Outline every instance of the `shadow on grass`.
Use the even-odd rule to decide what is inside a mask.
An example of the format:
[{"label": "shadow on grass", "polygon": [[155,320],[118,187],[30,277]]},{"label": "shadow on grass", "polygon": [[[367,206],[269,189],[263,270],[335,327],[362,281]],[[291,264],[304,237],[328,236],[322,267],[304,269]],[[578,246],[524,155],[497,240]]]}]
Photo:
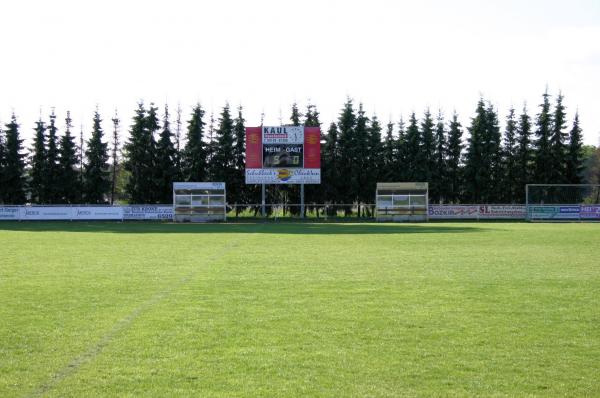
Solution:
[{"label": "shadow on grass", "polygon": [[30,222],[0,222],[0,231],[57,232],[112,233],[127,233],[136,234],[151,233],[160,234],[183,233],[243,233],[286,234],[380,234],[431,233],[468,233],[490,231],[490,228],[482,228],[475,225],[446,225],[437,223],[431,224],[405,224],[329,223],[239,223],[181,224],[150,222]]}]

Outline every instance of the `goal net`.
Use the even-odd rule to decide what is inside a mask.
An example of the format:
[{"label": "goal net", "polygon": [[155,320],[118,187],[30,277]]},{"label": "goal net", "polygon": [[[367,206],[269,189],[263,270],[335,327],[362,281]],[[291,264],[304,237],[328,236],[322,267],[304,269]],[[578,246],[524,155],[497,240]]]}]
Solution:
[{"label": "goal net", "polygon": [[592,184],[528,184],[526,187],[526,196],[527,216],[528,220],[533,221],[540,220],[545,221],[560,220],[564,221],[575,220],[600,221],[600,185]]}]

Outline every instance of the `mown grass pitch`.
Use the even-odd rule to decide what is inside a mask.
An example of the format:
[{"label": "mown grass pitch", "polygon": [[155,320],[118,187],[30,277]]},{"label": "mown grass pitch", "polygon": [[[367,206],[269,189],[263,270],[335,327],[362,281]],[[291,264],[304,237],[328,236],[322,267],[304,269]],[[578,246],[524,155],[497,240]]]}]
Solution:
[{"label": "mown grass pitch", "polygon": [[4,223],[0,224],[0,396],[82,397],[87,396],[258,396],[359,396],[600,396],[600,224],[455,223],[408,225],[380,224],[258,224],[186,225],[129,223]]}]

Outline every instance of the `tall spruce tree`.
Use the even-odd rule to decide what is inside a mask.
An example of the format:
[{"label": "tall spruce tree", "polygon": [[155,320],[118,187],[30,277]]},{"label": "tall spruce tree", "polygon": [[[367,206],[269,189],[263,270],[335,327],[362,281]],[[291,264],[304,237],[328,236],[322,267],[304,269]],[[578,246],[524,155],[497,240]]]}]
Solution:
[{"label": "tall spruce tree", "polygon": [[408,181],[408,167],[407,169],[408,150],[406,128],[404,120],[401,115],[398,125],[398,136],[396,140],[395,151],[395,159],[393,163],[394,165],[392,177],[394,181]]},{"label": "tall spruce tree", "polygon": [[[3,130],[0,124],[0,186],[3,186],[4,181],[5,163],[6,162],[5,157],[6,148],[5,147],[5,139]],[[4,203],[4,199],[5,193],[3,189],[0,189],[0,203]]]},{"label": "tall spruce tree", "polygon": [[567,146],[565,141],[567,140],[567,133],[565,132],[566,122],[566,116],[565,107],[563,103],[564,98],[561,92],[557,97],[552,119],[551,133],[550,138],[550,180],[553,183],[566,183],[566,164]]},{"label": "tall spruce tree", "polygon": [[569,134],[569,138],[566,161],[566,183],[573,184],[578,184],[582,183],[581,175],[583,168],[583,156],[582,149],[583,145],[582,138],[582,130],[580,126],[578,111],[575,113],[572,127]]},{"label": "tall spruce tree", "polygon": [[[336,125],[333,121],[328,129],[323,150],[322,181],[324,189],[324,202],[335,204],[343,203],[344,199],[342,194],[344,191],[344,183],[341,171],[341,165],[342,161],[341,156],[338,137],[338,130]],[[329,209],[329,215],[334,213],[333,209]]]},{"label": "tall spruce tree", "polygon": [[499,124],[499,120],[497,112],[491,103],[489,103],[486,112],[487,121],[486,123],[485,146],[484,144],[485,152],[484,158],[489,171],[488,182],[484,187],[484,194],[485,203],[497,203],[501,202],[501,189],[503,169],[502,168],[502,158],[501,147],[502,137]]},{"label": "tall spruce tree", "polygon": [[170,119],[168,105],[165,105],[163,117],[162,128],[156,148],[156,183],[157,187],[155,200],[159,203],[170,203],[172,200],[172,193],[173,183],[177,176],[177,172],[175,162],[176,151],[172,139],[172,134],[170,126]]},{"label": "tall spruce tree", "polygon": [[[234,133],[234,164],[235,174],[233,186],[228,189],[228,201],[233,203],[242,204],[247,203],[248,199],[248,194],[245,183],[245,120],[243,116],[243,109],[241,105],[238,108],[237,116],[234,121],[234,125],[233,129]],[[243,208],[239,205],[236,209],[236,214],[238,214]],[[231,192],[234,196],[229,196]],[[232,187],[234,191],[230,191]]]},{"label": "tall spruce tree", "polygon": [[[339,133],[338,138],[338,143],[340,154],[339,170],[340,174],[344,179],[343,189],[337,192],[339,203],[349,204],[353,202],[358,191],[358,180],[357,176],[353,174],[356,166],[356,142],[355,131],[357,122],[357,118],[354,109],[352,100],[348,98],[343,107],[338,120],[337,129]],[[346,207],[345,212],[350,213],[351,209]]]},{"label": "tall spruce tree", "polygon": [[52,204],[61,203],[59,182],[60,174],[58,144],[58,140],[56,122],[56,115],[53,109],[49,118],[50,120],[47,130],[48,132],[47,143],[46,162],[47,166],[45,179],[46,197],[46,203]]},{"label": "tall spruce tree", "polygon": [[138,204],[151,203],[155,203],[157,197],[156,192],[156,141],[154,137],[154,132],[158,130],[159,126],[157,114],[157,108],[151,104],[148,110],[145,109],[143,102],[139,102],[133,118],[133,123],[130,128],[129,139],[124,146],[125,161],[123,166],[129,175],[125,190],[129,198],[129,202]]},{"label": "tall spruce tree", "polygon": [[309,127],[320,127],[319,113],[317,109],[316,105],[309,103],[307,106],[307,110],[305,115],[304,126]]},{"label": "tall spruce tree", "polygon": [[2,184],[4,204],[20,205],[26,203],[26,183],[24,174],[25,168],[25,155],[21,153],[23,141],[20,137],[19,128],[15,114],[13,112],[10,122],[5,125],[5,151],[4,170]]},{"label": "tall spruce tree", "polygon": [[181,115],[182,111],[180,106],[178,105],[176,112],[175,128],[174,137],[175,156],[174,161],[175,167],[177,171],[176,179],[179,181],[183,178],[182,161],[182,154],[181,139],[182,126]]},{"label": "tall spruce tree", "polygon": [[215,151],[210,168],[210,173],[212,181],[225,182],[227,186],[231,186],[235,181],[235,167],[234,144],[234,136],[233,129],[234,123],[231,117],[229,104],[225,104],[218,120],[218,127],[216,131],[216,144]]},{"label": "tall spruce tree", "polygon": [[434,203],[442,203],[447,200],[448,185],[447,176],[447,165],[446,163],[447,153],[446,132],[444,119],[441,109],[438,113],[437,122],[435,128],[435,137],[434,139],[435,147],[433,159],[433,165],[432,176],[430,186],[430,195]]},{"label": "tall spruce tree", "polygon": [[534,158],[535,163],[533,179],[535,183],[545,184],[552,183],[552,152],[551,141],[552,117],[550,109],[550,96],[547,91],[543,95],[543,101],[540,105],[541,111],[537,116],[535,136],[536,135]]},{"label": "tall spruce tree", "polygon": [[462,194],[462,178],[461,157],[463,148],[462,137],[463,133],[462,126],[458,119],[458,114],[454,112],[449,125],[447,152],[447,181],[448,187],[446,200],[450,203],[458,203]]},{"label": "tall spruce tree", "polygon": [[117,178],[120,168],[118,155],[119,149],[119,130],[120,120],[118,116],[116,109],[115,114],[111,121],[112,121],[113,125],[112,146],[111,151],[111,180],[110,203],[113,206],[116,198]]},{"label": "tall spruce tree", "polygon": [[207,153],[207,146],[203,139],[205,122],[203,121],[204,113],[205,113],[200,104],[196,104],[192,110],[191,118],[188,123],[186,145],[184,149],[182,160],[182,165],[184,173],[184,177],[186,181],[194,181],[201,182],[206,181],[208,176]]},{"label": "tall spruce tree", "polygon": [[376,183],[382,181],[385,168],[384,157],[384,149],[381,136],[382,127],[376,115],[373,115],[368,130],[368,144],[367,151],[368,155],[367,160],[367,171],[366,176],[367,180],[362,199],[365,202],[370,203],[376,188]]},{"label": "tall spruce tree", "polygon": [[157,153],[157,142],[156,135],[160,129],[158,111],[158,107],[151,103],[150,104],[146,116],[144,126],[145,124],[146,134],[149,139],[150,144],[149,147],[148,159],[151,166],[150,169],[148,186],[149,190],[146,203],[157,203],[159,195],[158,182]]},{"label": "tall spruce tree", "polygon": [[406,130],[405,139],[405,167],[404,180],[408,181],[419,182],[425,181],[423,158],[421,144],[421,138],[415,113],[412,112],[409,119],[409,124]]},{"label": "tall spruce tree", "polygon": [[101,204],[106,203],[106,197],[109,193],[110,187],[109,167],[108,162],[109,157],[108,152],[108,144],[102,141],[103,137],[103,131],[101,125],[102,120],[97,109],[94,114],[91,139],[87,142],[86,161],[84,165],[84,199],[86,203],[95,204]]},{"label": "tall spruce tree", "polygon": [[300,126],[301,124],[300,118],[301,116],[298,106],[296,102],[295,101],[292,105],[292,110],[290,118],[290,121],[293,126]]},{"label": "tall spruce tree", "polygon": [[533,152],[531,138],[531,119],[528,113],[527,108],[525,105],[518,121],[517,132],[517,142],[515,162],[516,162],[515,171],[516,169],[515,179],[513,183],[514,187],[514,192],[515,202],[520,203],[525,203],[525,188],[526,184],[531,183],[533,175],[532,171],[533,159]]},{"label": "tall spruce tree", "polygon": [[[359,203],[369,203],[372,196],[372,190],[369,196],[368,188],[369,186],[369,149],[368,128],[369,120],[365,113],[362,102],[360,103],[357,114],[355,132],[355,160],[352,165],[352,173],[357,179],[356,189],[353,194],[352,201],[356,201]],[[358,211],[358,216],[362,216],[362,210],[360,205]]]},{"label": "tall spruce tree", "polygon": [[480,98],[476,110],[476,115],[472,119],[469,131],[470,135],[467,141],[467,146],[465,155],[464,182],[465,191],[464,192],[464,201],[471,203],[485,203],[485,190],[487,189],[484,185],[489,183],[489,175],[491,171],[488,167],[488,162],[485,158],[485,139],[487,131],[487,114],[483,98]]},{"label": "tall spruce tree", "polygon": [[432,182],[434,176],[435,164],[435,147],[434,122],[430,110],[426,109],[421,125],[420,136],[421,145],[418,160],[421,166],[422,172],[420,181]]},{"label": "tall spruce tree", "polygon": [[395,181],[396,167],[396,142],[394,136],[394,123],[390,120],[386,127],[386,132],[382,148],[382,152],[383,168],[380,174],[380,178],[385,182],[390,182]]},{"label": "tall spruce tree", "polygon": [[501,201],[508,203],[516,203],[518,200],[518,191],[517,178],[519,171],[517,133],[517,123],[515,113],[515,109],[511,107],[507,116],[502,148],[502,159],[503,169],[502,180]]},{"label": "tall spruce tree", "polygon": [[31,202],[38,204],[45,204],[47,197],[47,192],[46,179],[48,170],[47,163],[47,159],[46,138],[45,134],[46,128],[45,124],[41,118],[36,122],[35,132],[33,140],[33,146],[31,151],[30,166],[30,180],[29,184],[30,188]]},{"label": "tall spruce tree", "polygon": [[77,169],[78,165],[78,157],[76,151],[75,137],[71,135],[72,121],[69,110],[67,114],[65,121],[65,133],[61,138],[59,144],[59,158],[58,162],[59,166],[59,195],[62,203],[73,204],[77,203],[80,198],[81,187],[80,186],[79,173]]}]

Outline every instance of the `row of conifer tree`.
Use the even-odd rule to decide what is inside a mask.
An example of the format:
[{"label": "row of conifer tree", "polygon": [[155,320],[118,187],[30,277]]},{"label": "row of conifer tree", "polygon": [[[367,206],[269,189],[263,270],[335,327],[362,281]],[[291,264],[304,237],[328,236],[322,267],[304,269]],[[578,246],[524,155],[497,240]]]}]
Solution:
[{"label": "row of conifer tree", "polygon": [[[322,184],[306,186],[306,203],[373,203],[376,182],[399,181],[427,181],[430,185],[430,201],[434,203],[523,203],[525,183],[581,183],[582,161],[582,133],[577,112],[568,126],[563,96],[559,94],[555,100],[546,92],[534,116],[525,106],[520,112],[509,108],[502,130],[498,112],[490,102],[480,99],[469,126],[463,127],[456,112],[446,119],[441,111],[435,116],[427,109],[419,118],[414,112],[405,120],[383,125],[376,115],[367,116],[361,103],[357,107],[350,98],[344,104],[337,120],[322,128]],[[120,202],[137,203],[171,203],[173,181],[223,181],[227,183],[228,204],[260,203],[260,188],[244,184],[245,150],[245,121],[241,106],[233,112],[226,104],[217,119],[207,117],[201,105],[194,106],[187,122],[182,122],[182,111],[178,108],[173,121],[167,105],[160,116],[158,106],[139,103],[125,139],[120,138],[121,121],[115,116],[107,134],[97,109],[94,115],[90,138],[84,141],[82,132],[74,133],[71,117],[67,111],[64,131],[59,135],[55,112],[51,113],[46,124],[41,118],[35,123],[33,143],[26,154],[16,115],[0,131],[0,202],[7,204],[99,204]],[[289,125],[321,126],[320,116],[315,104],[309,104],[303,113],[295,103],[291,110]],[[268,192],[270,202],[299,203],[299,189],[294,186],[271,187]]]}]

